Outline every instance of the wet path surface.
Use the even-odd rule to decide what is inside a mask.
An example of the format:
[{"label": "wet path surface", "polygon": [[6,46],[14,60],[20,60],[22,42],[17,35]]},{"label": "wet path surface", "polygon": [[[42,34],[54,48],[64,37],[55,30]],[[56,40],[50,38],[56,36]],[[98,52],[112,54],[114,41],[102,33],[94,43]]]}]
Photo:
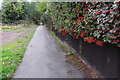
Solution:
[{"label": "wet path surface", "polygon": [[65,61],[65,57],[63,51],[59,48],[54,39],[47,31],[44,26],[39,26],[36,31],[27,48],[26,52],[25,52],[23,60],[21,64],[17,69],[15,73],[13,78],[84,78],[84,74],[76,69],[71,65],[66,62]]}]

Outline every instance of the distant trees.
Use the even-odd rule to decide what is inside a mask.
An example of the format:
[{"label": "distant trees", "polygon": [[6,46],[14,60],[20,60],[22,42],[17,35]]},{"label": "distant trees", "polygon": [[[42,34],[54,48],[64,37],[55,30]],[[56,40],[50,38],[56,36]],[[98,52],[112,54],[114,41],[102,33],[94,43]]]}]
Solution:
[{"label": "distant trees", "polygon": [[2,22],[5,23],[10,23],[16,20],[19,20],[23,18],[24,11],[23,6],[23,4],[19,2],[20,3],[16,2],[4,2],[2,8]]},{"label": "distant trees", "polygon": [[37,4],[36,2],[36,7],[35,14],[33,18],[33,21],[37,24],[39,24],[42,20],[43,22],[43,18],[42,17],[45,13],[47,6],[46,8],[47,4],[46,2],[38,2]]},{"label": "distant trees", "polygon": [[46,11],[46,3],[42,2],[44,3],[40,2],[37,3],[33,2],[32,3],[26,2],[4,2],[2,5],[2,23],[13,23],[22,21],[27,22],[33,22],[37,24],[39,24],[40,23],[41,15],[45,13],[44,12]]}]

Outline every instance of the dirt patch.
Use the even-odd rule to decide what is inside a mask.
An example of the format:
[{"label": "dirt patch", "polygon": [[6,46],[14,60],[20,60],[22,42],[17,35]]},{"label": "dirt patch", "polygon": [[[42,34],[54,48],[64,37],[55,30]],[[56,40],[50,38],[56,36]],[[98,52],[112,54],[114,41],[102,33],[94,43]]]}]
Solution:
[{"label": "dirt patch", "polygon": [[10,31],[6,32],[2,31],[0,31],[0,40],[3,40],[1,41],[0,42],[0,46],[6,45],[7,44],[15,40],[21,36],[23,36],[24,34],[24,36],[30,33],[34,30],[36,29],[24,29],[26,30],[22,30]]},{"label": "dirt patch", "polygon": [[11,31],[7,32],[2,32],[2,35],[0,35],[0,39],[2,39],[2,43],[0,43],[2,45],[8,44],[10,42],[16,39],[20,34],[21,33],[16,33],[19,31]]}]

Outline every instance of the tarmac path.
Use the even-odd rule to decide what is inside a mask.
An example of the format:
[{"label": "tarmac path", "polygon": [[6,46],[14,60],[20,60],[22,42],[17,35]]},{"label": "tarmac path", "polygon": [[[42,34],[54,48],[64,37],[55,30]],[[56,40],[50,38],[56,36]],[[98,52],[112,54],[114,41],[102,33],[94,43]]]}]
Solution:
[{"label": "tarmac path", "polygon": [[13,77],[14,78],[84,78],[85,76],[84,74],[76,69],[70,64],[66,62],[65,61],[65,57],[64,53],[59,47],[56,43],[56,42],[52,36],[47,32],[46,28],[42,25],[37,28],[35,33],[28,46],[27,45],[27,49],[24,55],[22,62],[18,68],[17,69]]}]

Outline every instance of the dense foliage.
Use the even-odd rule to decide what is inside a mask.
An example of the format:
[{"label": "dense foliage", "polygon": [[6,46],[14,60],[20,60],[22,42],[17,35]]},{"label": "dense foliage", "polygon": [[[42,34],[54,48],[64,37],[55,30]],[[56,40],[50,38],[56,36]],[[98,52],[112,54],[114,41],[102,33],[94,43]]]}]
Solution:
[{"label": "dense foliage", "polygon": [[52,19],[52,23],[55,28],[64,35],[68,34],[72,36],[76,39],[78,39],[82,37],[84,40],[85,41],[90,42],[88,43],[92,43],[94,42],[98,45],[103,46],[104,42],[112,43],[113,44],[117,44],[120,48],[120,1],[118,2],[76,2],[72,3],[74,2],[63,3],[65,2],[59,3],[49,3],[49,15],[50,15]]},{"label": "dense foliage", "polygon": [[24,12],[22,3],[12,2],[14,3],[5,3],[7,2],[3,3],[3,5],[2,9],[3,7],[2,12],[2,21],[5,23],[12,22],[13,21],[22,19],[24,16],[23,14]]},{"label": "dense foliage", "polygon": [[41,16],[46,10],[46,3],[44,2],[37,2],[39,3],[33,2],[32,3],[26,2],[3,2],[2,7],[2,23],[9,23],[22,22],[20,23],[26,22],[24,23],[29,22],[33,22],[37,24],[41,23],[40,22]]}]

